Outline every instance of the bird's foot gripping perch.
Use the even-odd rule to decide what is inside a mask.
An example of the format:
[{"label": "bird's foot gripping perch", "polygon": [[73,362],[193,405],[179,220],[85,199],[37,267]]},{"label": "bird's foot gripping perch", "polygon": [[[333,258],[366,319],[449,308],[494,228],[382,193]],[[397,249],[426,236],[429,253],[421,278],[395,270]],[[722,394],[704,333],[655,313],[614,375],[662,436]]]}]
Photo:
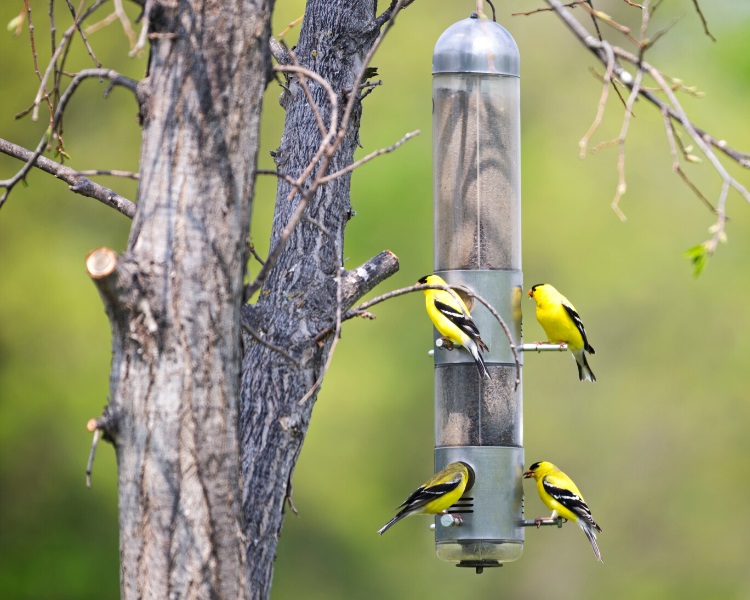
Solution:
[{"label": "bird's foot gripping perch", "polygon": [[546,518],[542,517],[536,518],[532,520],[526,520],[522,521],[522,525],[528,527],[533,526],[538,529],[542,526],[556,526],[560,529],[567,520],[562,517],[556,515]]},{"label": "bird's foot gripping perch", "polygon": [[455,514],[447,512],[442,512],[440,519],[440,524],[444,527],[457,527],[462,525],[463,521],[460,514]]},{"label": "bird's foot gripping perch", "polygon": [[436,342],[436,346],[443,348],[446,350],[451,351],[456,347],[454,343],[449,339],[445,337],[440,337]]}]

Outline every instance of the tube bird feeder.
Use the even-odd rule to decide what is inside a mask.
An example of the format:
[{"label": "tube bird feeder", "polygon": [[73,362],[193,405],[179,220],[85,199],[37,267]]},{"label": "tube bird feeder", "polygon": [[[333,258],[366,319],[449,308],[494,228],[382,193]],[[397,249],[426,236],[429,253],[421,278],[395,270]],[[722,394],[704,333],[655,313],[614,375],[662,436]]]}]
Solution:
[{"label": "tube bird feeder", "polygon": [[[449,27],[438,39],[433,56],[433,134],[434,268],[449,284],[465,286],[491,303],[509,327],[517,347],[521,343],[521,302],[522,293],[520,191],[520,110],[519,51],[513,38],[500,24],[473,16]],[[437,518],[435,524],[437,557],[480,570],[516,560],[522,555],[524,542],[522,472],[523,468],[522,387],[516,384],[516,366],[511,346],[498,322],[484,306],[474,301],[471,314],[490,350],[484,356],[491,379],[482,381],[470,353],[438,347],[434,351],[435,413],[435,471],[459,460],[468,463],[475,472],[475,483],[449,513],[460,513],[461,519]]]}]

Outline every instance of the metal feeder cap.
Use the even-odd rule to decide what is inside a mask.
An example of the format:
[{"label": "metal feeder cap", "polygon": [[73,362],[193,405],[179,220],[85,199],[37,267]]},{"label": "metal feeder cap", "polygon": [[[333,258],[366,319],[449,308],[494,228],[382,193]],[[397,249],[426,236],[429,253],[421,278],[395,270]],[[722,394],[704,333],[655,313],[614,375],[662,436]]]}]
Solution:
[{"label": "metal feeder cap", "polygon": [[520,58],[518,48],[513,38],[507,30],[495,22],[473,16],[458,22],[446,29],[437,41],[433,56],[433,74],[444,73],[479,73],[520,77]]}]

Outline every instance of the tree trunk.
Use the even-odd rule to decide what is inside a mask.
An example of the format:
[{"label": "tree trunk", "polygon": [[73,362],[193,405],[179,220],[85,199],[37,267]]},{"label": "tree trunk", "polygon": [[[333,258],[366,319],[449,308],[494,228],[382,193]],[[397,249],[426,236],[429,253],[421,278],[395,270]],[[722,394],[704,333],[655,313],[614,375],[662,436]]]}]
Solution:
[{"label": "tree trunk", "polygon": [[[341,297],[343,310],[398,268],[397,258],[387,251],[358,270],[342,272],[344,227],[352,214],[349,200],[350,178],[347,174],[320,187],[306,209],[306,216],[294,230],[267,279],[256,305],[244,307],[243,320],[256,336],[280,348],[296,360],[297,364],[249,336],[245,336],[240,422],[243,483],[243,503],[250,584],[253,598],[267,598],[290,478],[306,433],[316,394],[299,404],[321,375],[334,336],[328,336],[319,346],[315,335],[336,323],[337,298]],[[343,109],[362,62],[379,32],[375,0],[309,0],[296,52],[301,65],[316,72],[330,83]],[[305,170],[320,146],[321,134],[314,115],[299,83],[293,77],[281,103],[288,109],[284,132],[275,160],[279,171],[296,179]],[[280,177],[278,187],[271,245],[273,249],[301,199],[297,193],[292,200],[286,199],[292,187]],[[334,172],[350,164],[357,145],[361,107],[357,101],[348,127],[328,170]],[[308,79],[308,86],[327,128],[330,122],[330,105],[324,87]]]},{"label": "tree trunk", "polygon": [[[387,250],[353,272],[342,271],[343,233],[350,216],[349,173],[319,188],[268,276],[257,304],[245,307],[242,320],[254,335],[246,336],[241,370],[240,319],[262,96],[269,71],[269,23],[273,0],[181,0],[174,5],[156,1],[149,15],[152,44],[148,77],[138,86],[143,130],[138,207],[127,250],[120,258],[103,248],[90,254],[86,265],[102,296],[113,330],[111,401],[97,425],[115,445],[119,472],[121,548],[121,590],[123,598],[267,598],[290,478],[308,426],[315,395],[299,403],[322,373],[334,336],[315,340],[316,335],[335,324],[336,316],[398,268],[397,258]],[[301,63],[330,82],[343,110],[363,60],[379,32],[375,0],[309,0],[297,52]],[[289,114],[276,160],[280,172],[297,178],[318,151],[322,133],[299,84],[293,80],[284,101]],[[356,148],[361,110],[358,96],[349,124],[328,169],[330,173],[350,165]],[[274,248],[301,198],[288,199],[290,185],[280,178],[271,244]],[[324,88],[309,80],[309,88],[326,124],[330,123],[330,104]]]},{"label": "tree trunk", "polygon": [[98,424],[116,446],[119,476],[121,575],[122,598],[242,598],[248,594],[241,518],[238,434],[237,428],[241,354],[240,316],[262,97],[270,67],[268,45],[272,0],[181,0],[175,3],[155,2],[150,15],[152,38],[149,75],[138,87],[143,127],[138,208],[126,252],[119,259],[103,250],[91,254],[87,265],[99,288],[112,325],[113,351],[110,404]]}]

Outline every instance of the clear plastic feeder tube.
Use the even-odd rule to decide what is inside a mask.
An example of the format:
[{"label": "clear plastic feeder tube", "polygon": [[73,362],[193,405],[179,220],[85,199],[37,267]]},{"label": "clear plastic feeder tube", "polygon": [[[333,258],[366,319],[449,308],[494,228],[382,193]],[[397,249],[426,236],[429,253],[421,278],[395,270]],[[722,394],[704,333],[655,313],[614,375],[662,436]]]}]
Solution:
[{"label": "clear plastic feeder tube", "polygon": [[[504,319],[512,333],[514,346],[521,343],[521,300],[522,296],[520,182],[520,109],[519,54],[514,40],[506,30],[492,21],[470,18],[450,26],[437,41],[433,58],[433,131],[434,269],[451,285],[464,285],[488,300]],[[490,350],[484,356],[491,379],[481,380],[471,355],[464,350],[435,349],[435,458],[437,470],[458,459],[473,466],[477,483],[465,494],[474,512],[462,514],[463,525],[446,527],[436,522],[437,556],[467,566],[490,566],[520,558],[523,548],[523,493],[521,483],[523,460],[522,388],[516,385],[516,367],[509,341],[491,313],[475,300],[470,312]]]},{"label": "clear plastic feeder tube", "polygon": [[434,248],[435,270],[494,269],[521,269],[520,160],[520,90],[518,49],[510,34],[497,23],[472,18],[457,23],[447,30],[437,42],[433,63],[433,132]]}]

